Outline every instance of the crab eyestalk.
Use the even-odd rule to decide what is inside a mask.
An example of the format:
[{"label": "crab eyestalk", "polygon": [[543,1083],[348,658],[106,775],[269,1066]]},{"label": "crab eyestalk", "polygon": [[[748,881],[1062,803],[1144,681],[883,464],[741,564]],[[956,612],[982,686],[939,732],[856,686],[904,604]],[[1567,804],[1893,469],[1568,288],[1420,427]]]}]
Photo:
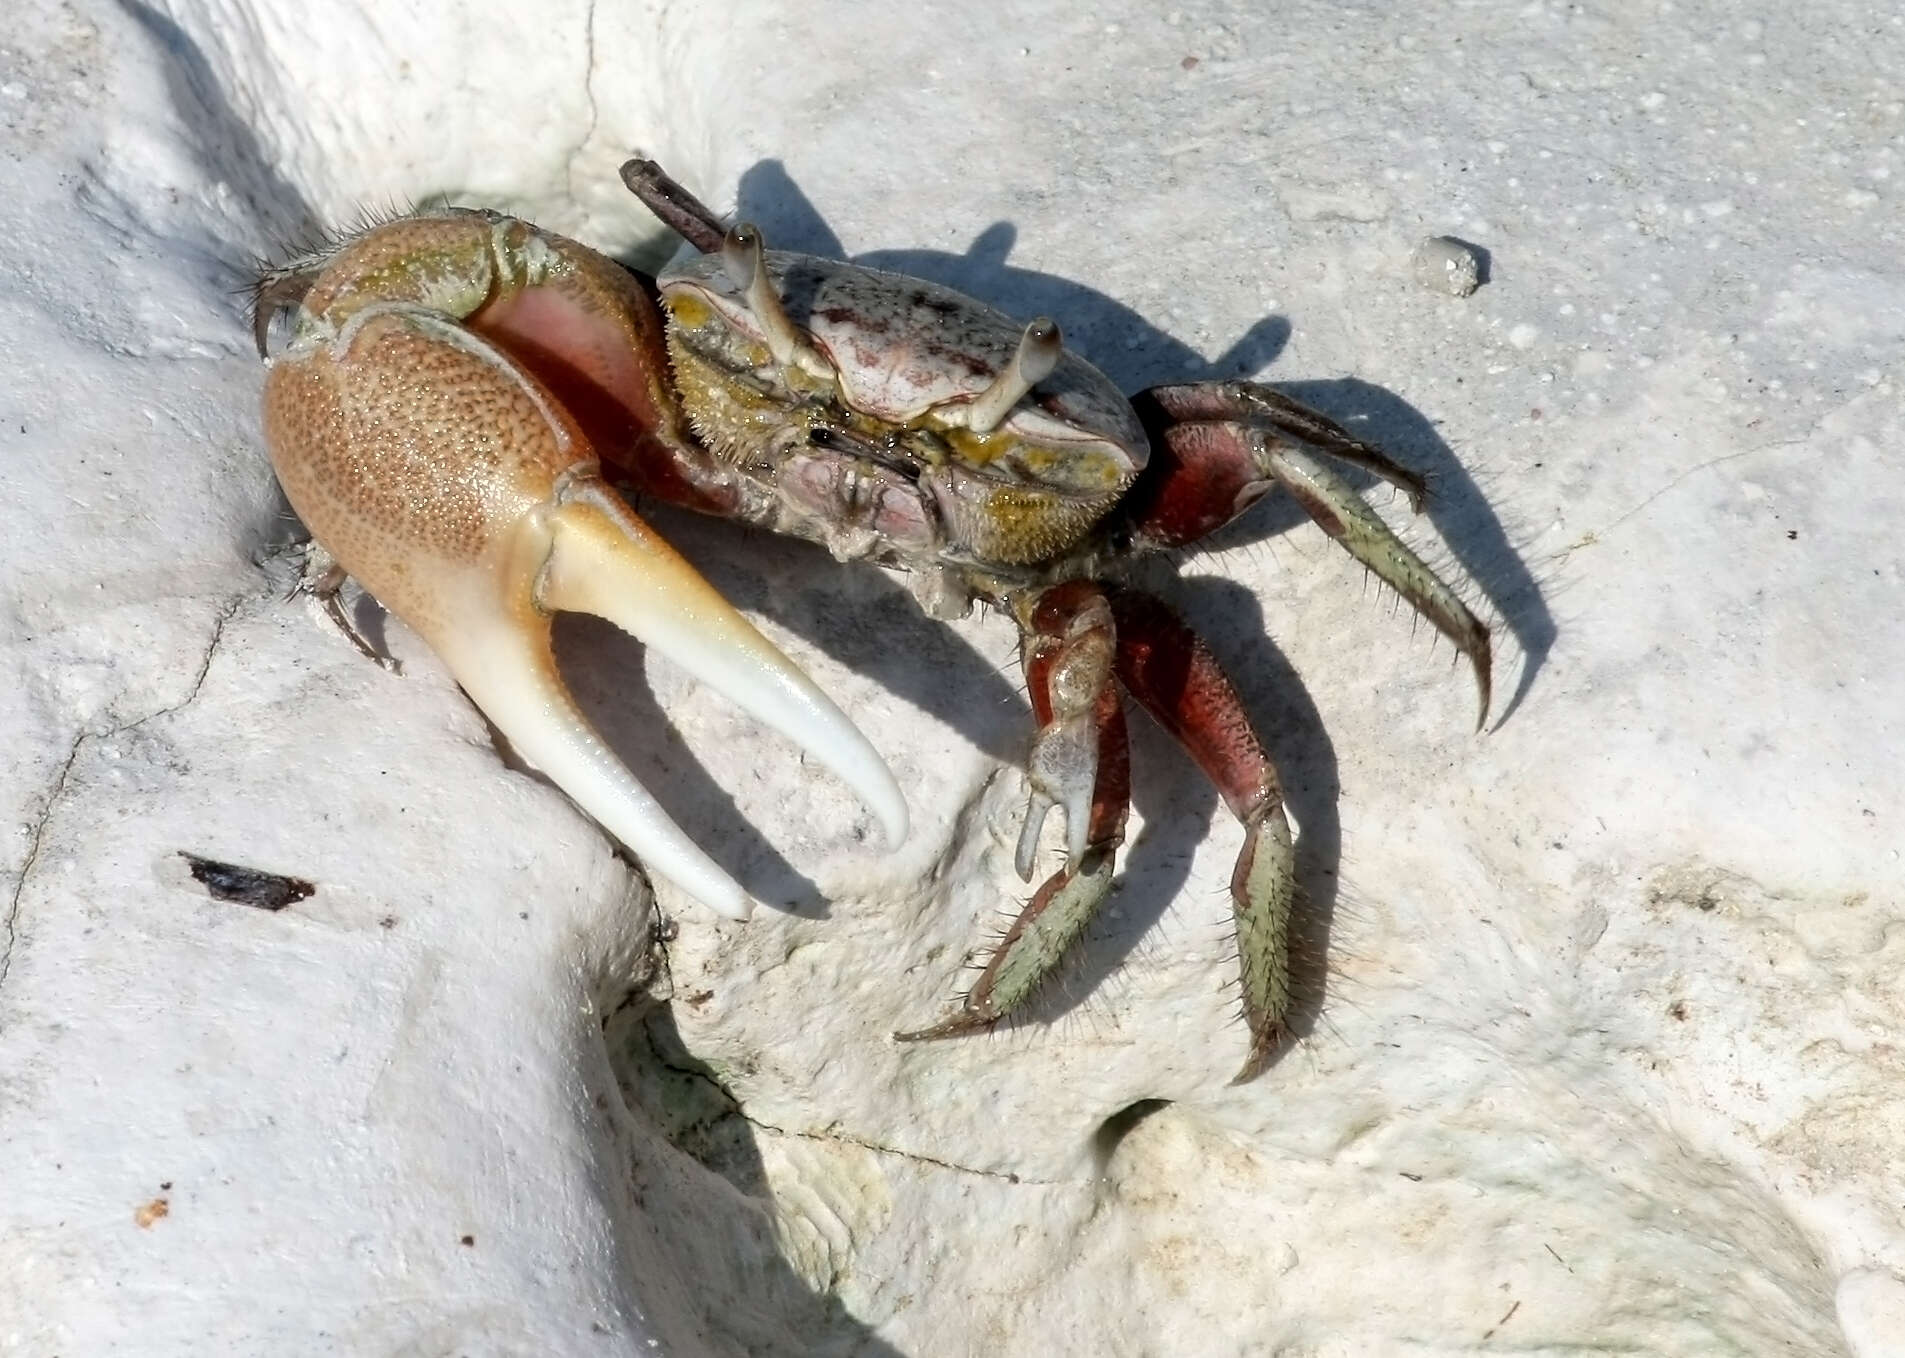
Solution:
[{"label": "crab eyestalk", "polygon": [[1062,338],[1058,325],[1048,317],[1039,317],[1028,324],[1007,367],[967,408],[967,427],[976,433],[989,433],[1005,420],[1015,405],[1054,370],[1062,353]]},{"label": "crab eyestalk", "polygon": [[[808,752],[856,792],[895,844],[907,833],[904,800],[876,751],[828,698],[617,497],[601,478],[589,434],[534,364],[541,360],[569,386],[634,409],[635,347],[614,331],[645,301],[606,259],[511,220],[463,214],[389,222],[339,248],[323,265],[300,306],[295,337],[265,378],[265,429],[271,459],[293,507],[340,566],[421,636],[516,750],[661,875],[724,915],[744,919],[752,906],[744,890],[663,812],[585,719],[557,673],[550,636],[554,611],[592,612],[630,632]],[[451,295],[467,299],[468,309],[449,309]]]},{"label": "crab eyestalk", "polygon": [[813,371],[819,361],[797,327],[789,317],[766,268],[763,239],[759,227],[743,221],[728,231],[721,248],[723,269],[760,325],[761,333],[775,362],[784,367],[799,366]]}]

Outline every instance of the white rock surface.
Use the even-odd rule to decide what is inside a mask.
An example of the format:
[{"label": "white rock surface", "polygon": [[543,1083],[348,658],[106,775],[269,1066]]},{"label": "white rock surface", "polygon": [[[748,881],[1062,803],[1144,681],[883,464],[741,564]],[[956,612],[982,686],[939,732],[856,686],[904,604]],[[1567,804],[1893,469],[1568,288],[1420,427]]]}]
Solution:
[{"label": "white rock surface", "polygon": [[[1467,6],[1033,5],[908,10],[870,3],[351,7],[183,0],[161,9],[26,0],[0,47],[3,574],[0,590],[7,836],[0,872],[0,1353],[779,1353],[1905,1353],[1905,625],[1905,422],[1904,17],[1883,3]],[[890,1043],[952,1002],[964,957],[1024,894],[1011,869],[1028,720],[1002,622],[928,623],[890,577],[679,514],[655,519],[834,692],[885,752],[913,801],[915,836],[889,857],[846,793],[606,628],[564,627],[565,659],[601,723],[676,813],[776,912],[730,927],[662,892],[660,947],[645,886],[554,790],[500,760],[479,717],[400,625],[388,630],[403,676],[376,671],[286,589],[291,535],[255,435],[257,364],[231,294],[246,259],[317,223],[442,191],[622,249],[649,232],[613,170],[638,145],[790,248],[843,251],[1064,321],[1068,339],[1130,389],[1165,378],[1267,374],[1436,475],[1440,499],[1413,535],[1465,569],[1501,621],[1503,718],[1473,738],[1466,681],[1285,504],[1157,577],[1230,664],[1287,775],[1312,894],[1305,1041],[1243,1088],[1223,892],[1239,833],[1164,738],[1142,729],[1127,882],[1048,1024],[923,1048]],[[316,894],[276,915],[210,900],[181,850],[311,879]],[[1412,283],[1412,243],[1445,232],[1490,251],[1491,285],[1460,301]]]}]

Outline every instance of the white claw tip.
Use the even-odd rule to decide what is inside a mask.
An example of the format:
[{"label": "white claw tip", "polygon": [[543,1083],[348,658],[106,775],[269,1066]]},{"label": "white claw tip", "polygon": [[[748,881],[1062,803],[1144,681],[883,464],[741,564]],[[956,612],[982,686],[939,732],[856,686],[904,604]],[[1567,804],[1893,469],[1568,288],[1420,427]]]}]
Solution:
[{"label": "white claw tip", "polygon": [[[904,797],[889,773],[884,781],[890,785],[890,791],[882,787],[880,796],[869,804],[881,826],[886,849],[890,851],[897,849],[904,843],[910,832],[910,818]],[[869,786],[863,795],[871,795],[873,788]],[[879,771],[886,772],[882,763]]]},{"label": "white claw tip", "polygon": [[702,902],[725,919],[741,922],[748,920],[753,913],[756,904],[752,898],[737,888],[733,893],[717,893],[711,896],[704,896],[694,892]]}]

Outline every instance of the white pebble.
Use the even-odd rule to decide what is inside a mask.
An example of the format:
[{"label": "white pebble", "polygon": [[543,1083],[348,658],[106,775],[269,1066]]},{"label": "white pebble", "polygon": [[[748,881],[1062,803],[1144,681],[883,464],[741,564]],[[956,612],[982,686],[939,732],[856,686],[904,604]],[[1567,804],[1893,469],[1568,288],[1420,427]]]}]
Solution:
[{"label": "white pebble", "polygon": [[1439,236],[1425,239],[1418,244],[1412,258],[1414,277],[1422,286],[1457,297],[1470,296],[1481,284],[1481,259],[1477,249],[1453,237]]}]

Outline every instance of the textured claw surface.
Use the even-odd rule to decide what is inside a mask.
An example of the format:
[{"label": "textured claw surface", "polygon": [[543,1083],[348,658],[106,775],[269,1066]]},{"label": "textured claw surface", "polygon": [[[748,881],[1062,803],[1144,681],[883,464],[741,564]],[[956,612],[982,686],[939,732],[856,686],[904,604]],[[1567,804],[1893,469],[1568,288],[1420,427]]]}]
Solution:
[{"label": "textured claw surface", "polygon": [[620,501],[597,472],[598,439],[672,438],[673,396],[658,384],[659,324],[648,301],[615,265],[564,239],[492,214],[455,213],[383,224],[311,265],[293,340],[266,375],[264,426],[273,464],[295,509],[336,562],[424,639],[516,749],[662,875],[725,915],[744,918],[752,906],[742,888],[673,823],[582,717],[556,670],[550,640],[552,610],[591,611],[625,628],[812,753],[862,796],[894,843],[906,834],[906,810],[896,784],[865,738],[811,682]]}]

